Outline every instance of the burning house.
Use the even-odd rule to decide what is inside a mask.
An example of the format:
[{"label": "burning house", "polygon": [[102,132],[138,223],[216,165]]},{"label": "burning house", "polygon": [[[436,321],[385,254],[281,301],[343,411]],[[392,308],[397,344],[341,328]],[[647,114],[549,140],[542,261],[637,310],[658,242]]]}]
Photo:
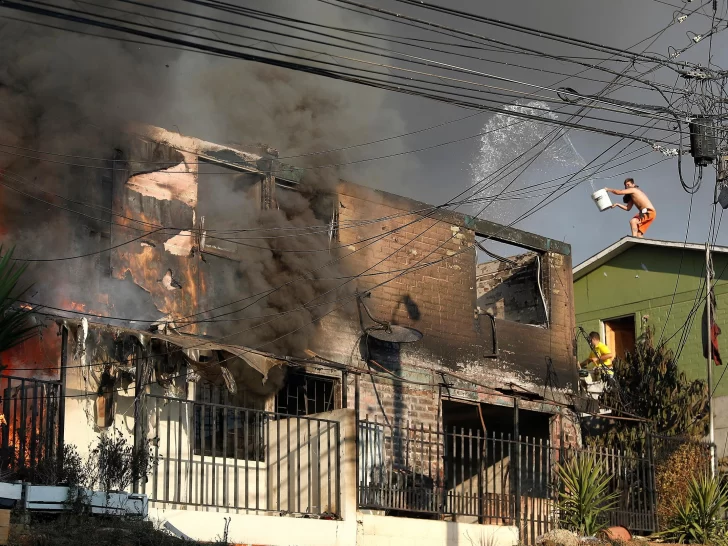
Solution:
[{"label": "burning house", "polygon": [[[549,471],[555,449],[581,443],[573,405],[577,381],[572,335],[574,320],[568,244],[344,181],[315,187],[306,183],[306,171],[286,165],[270,147],[222,146],[152,127],[133,127],[125,145],[91,179],[85,202],[96,210],[71,235],[90,258],[57,262],[63,287],[39,285],[30,300],[46,305],[37,314],[40,336],[2,356],[5,466],[32,465],[65,443],[92,457],[88,447],[101,435],[124,435],[137,446],[149,445],[155,460],[150,476],[133,485],[176,533],[209,528],[214,539],[223,515],[236,515],[231,528],[245,542],[277,544],[282,531],[265,524],[267,515],[300,514],[280,529],[319,540],[316,544],[378,544],[376,535],[434,540],[454,531],[465,544],[467,532],[490,532],[498,543],[515,543],[514,536],[529,540],[550,525]],[[476,251],[496,241],[523,249],[517,257],[480,260]]]}]

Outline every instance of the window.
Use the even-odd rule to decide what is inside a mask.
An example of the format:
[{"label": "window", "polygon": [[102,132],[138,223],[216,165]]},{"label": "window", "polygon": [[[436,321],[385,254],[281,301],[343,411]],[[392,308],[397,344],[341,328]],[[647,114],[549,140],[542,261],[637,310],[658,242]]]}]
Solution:
[{"label": "window", "polygon": [[635,322],[634,315],[620,318],[607,320],[603,321],[604,327],[604,341],[616,357],[620,358],[624,358],[627,352],[633,353],[635,346]]},{"label": "window", "polygon": [[265,411],[265,399],[245,391],[239,391],[233,395],[223,386],[213,385],[207,382],[199,382],[195,391],[195,455],[235,457],[248,460],[261,461],[265,460],[265,427],[269,418]]},{"label": "window", "polygon": [[477,294],[477,305],[481,313],[491,314],[497,318],[525,324],[542,325],[547,323],[547,308],[548,302],[544,288],[548,284],[540,255],[534,252],[523,253],[523,249],[514,246],[495,242],[477,235],[476,240],[477,250],[476,280]]},{"label": "window", "polygon": [[335,392],[336,383],[334,379],[320,376],[312,375],[300,370],[290,370],[284,388],[276,395],[276,412],[281,414],[301,416],[331,411],[336,409]]}]

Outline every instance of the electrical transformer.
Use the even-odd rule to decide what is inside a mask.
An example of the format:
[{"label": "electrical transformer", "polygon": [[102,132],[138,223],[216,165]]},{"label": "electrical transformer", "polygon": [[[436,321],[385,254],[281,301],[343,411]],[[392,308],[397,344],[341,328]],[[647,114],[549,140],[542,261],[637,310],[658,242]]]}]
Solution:
[{"label": "electrical transformer", "polygon": [[694,159],[695,165],[703,167],[712,163],[717,157],[717,133],[715,124],[713,118],[705,116],[697,116],[689,123],[690,134],[691,154]]}]

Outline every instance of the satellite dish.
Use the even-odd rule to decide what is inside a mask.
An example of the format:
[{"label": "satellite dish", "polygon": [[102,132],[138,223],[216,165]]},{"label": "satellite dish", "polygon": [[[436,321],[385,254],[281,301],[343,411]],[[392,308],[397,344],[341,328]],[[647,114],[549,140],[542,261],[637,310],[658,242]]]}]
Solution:
[{"label": "satellite dish", "polygon": [[[393,325],[388,322],[382,321],[374,318],[362,300],[362,295],[357,293],[356,295],[359,306],[359,317],[362,330],[368,335],[382,341],[393,343],[410,343],[418,341],[423,338],[423,334],[417,330],[405,326]],[[368,327],[364,327],[363,318],[361,312],[362,306],[368,316],[377,325]]]},{"label": "satellite dish", "polygon": [[381,341],[396,343],[410,343],[418,341],[424,337],[422,333],[412,328],[396,325],[389,325],[388,328],[377,326],[366,330],[366,333],[370,336]]}]

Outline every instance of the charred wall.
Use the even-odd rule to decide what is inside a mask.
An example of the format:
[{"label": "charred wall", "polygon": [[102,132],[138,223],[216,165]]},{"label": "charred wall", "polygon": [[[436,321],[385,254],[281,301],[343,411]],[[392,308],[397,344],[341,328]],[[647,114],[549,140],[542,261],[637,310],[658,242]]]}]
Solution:
[{"label": "charred wall", "polygon": [[[322,353],[339,361],[350,362],[370,356],[389,373],[438,384],[444,382],[438,370],[452,371],[467,379],[507,394],[529,392],[538,397],[561,398],[576,385],[576,371],[573,359],[573,311],[570,282],[570,257],[560,252],[541,251],[541,276],[545,298],[549,306],[549,328],[495,318],[495,335],[490,319],[478,311],[474,238],[480,233],[467,217],[460,215],[433,215],[432,209],[411,200],[349,184],[340,186],[340,219],[342,223],[375,218],[388,218],[359,229],[342,229],[339,235],[342,245],[347,245],[355,270],[366,273],[356,281],[360,291],[371,290],[371,297],[365,300],[373,315],[380,319],[414,328],[425,334],[421,341],[410,344],[389,345],[363,338],[355,316],[347,321],[328,317],[322,321],[322,334],[316,339]],[[409,387],[403,384],[391,403],[397,403],[397,396],[406,400]],[[436,403],[431,400],[421,411],[430,412]],[[492,355],[497,344],[498,358]]]}]

